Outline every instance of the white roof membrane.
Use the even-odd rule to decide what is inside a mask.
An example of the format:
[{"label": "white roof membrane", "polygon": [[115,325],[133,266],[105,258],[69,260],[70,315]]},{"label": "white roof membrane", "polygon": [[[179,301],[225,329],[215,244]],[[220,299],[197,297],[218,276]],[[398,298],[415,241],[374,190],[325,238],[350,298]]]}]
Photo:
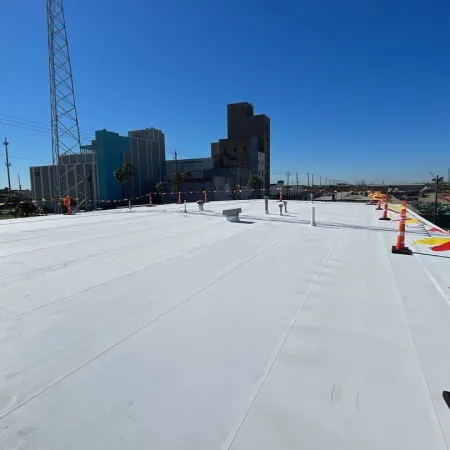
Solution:
[{"label": "white roof membrane", "polygon": [[[191,203],[185,215],[182,205],[166,205],[62,216],[0,221],[0,449],[84,450],[145,448],[209,450],[213,449],[254,450],[293,449],[438,450],[450,448],[450,411],[442,398],[442,390],[450,390],[450,251],[435,252],[426,242],[431,237],[450,238],[448,234],[431,231],[431,225],[411,214],[407,229],[407,244],[415,253],[411,256],[391,254],[391,246],[395,244],[398,213],[391,210],[392,222],[377,221],[382,214],[372,206],[335,203],[315,203],[317,227],[309,227],[311,203],[289,201],[286,214],[280,217],[277,202],[269,201],[270,215],[265,215],[263,200],[206,203],[203,214]],[[241,223],[226,222],[222,209],[242,207]]]}]

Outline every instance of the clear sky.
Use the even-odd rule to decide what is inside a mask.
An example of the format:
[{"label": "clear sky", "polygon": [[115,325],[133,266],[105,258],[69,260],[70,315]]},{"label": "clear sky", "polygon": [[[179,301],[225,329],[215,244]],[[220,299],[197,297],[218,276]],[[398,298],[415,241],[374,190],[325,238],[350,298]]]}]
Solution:
[{"label": "clear sky", "polygon": [[[429,178],[429,171],[446,174],[450,163],[450,2],[428,0],[266,0],[65,0],[66,20],[69,38],[80,128],[86,135],[103,128],[125,134],[128,130],[153,126],[165,131],[167,151],[178,149],[181,157],[210,156],[210,142],[226,136],[226,104],[241,101],[253,102],[256,113],[264,113],[271,117],[272,181],[283,177],[278,173],[299,171],[302,182],[308,172],[344,180],[413,180]],[[2,1],[2,24],[0,28],[0,53],[3,59],[0,74],[0,137],[8,136],[14,184],[20,172],[24,187],[29,186],[28,166],[51,161],[51,139],[44,126],[50,122],[46,17],[45,0]],[[6,125],[12,119],[6,115],[43,123],[41,132]],[[0,186],[7,185],[1,149]]]}]

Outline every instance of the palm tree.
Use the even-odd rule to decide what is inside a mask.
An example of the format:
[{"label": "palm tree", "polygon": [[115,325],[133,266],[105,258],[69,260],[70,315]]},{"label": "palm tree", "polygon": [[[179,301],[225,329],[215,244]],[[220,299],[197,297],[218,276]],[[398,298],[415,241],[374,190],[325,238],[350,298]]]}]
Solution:
[{"label": "palm tree", "polygon": [[189,181],[192,175],[191,171],[187,170],[186,171],[180,172],[174,172],[169,178],[169,180],[172,186],[172,190],[174,193],[178,193],[180,188],[181,184],[186,182]]},{"label": "palm tree", "polygon": [[188,170],[180,172],[174,172],[170,177],[170,181],[173,183],[181,182],[181,183],[189,181],[192,175],[192,172]]},{"label": "palm tree", "polygon": [[120,184],[121,184],[124,182],[124,178],[123,169],[121,165],[120,167],[115,170],[113,174],[116,181]]},{"label": "palm tree", "polygon": [[184,170],[186,171],[181,172],[181,182],[183,183],[187,182],[191,179],[192,175],[192,172],[188,170]]},{"label": "palm tree", "polygon": [[[126,185],[132,178],[135,172],[135,168],[132,163],[127,162],[114,171],[114,177],[118,183],[122,185]],[[125,194],[126,196],[126,191]]]},{"label": "palm tree", "polygon": [[165,183],[162,181],[161,181],[157,183],[155,187],[158,193],[160,194],[161,198],[161,202],[163,202],[163,197],[166,187]]},{"label": "palm tree", "polygon": [[169,180],[172,186],[172,191],[175,193],[179,192],[178,191],[181,180],[181,175],[179,172],[175,172],[170,175]]},{"label": "palm tree", "polygon": [[[256,174],[251,174],[248,179],[248,185],[253,189],[251,190],[256,190],[260,188],[261,184],[261,180],[260,180],[259,176],[255,175]],[[251,196],[253,197],[253,191]]]}]

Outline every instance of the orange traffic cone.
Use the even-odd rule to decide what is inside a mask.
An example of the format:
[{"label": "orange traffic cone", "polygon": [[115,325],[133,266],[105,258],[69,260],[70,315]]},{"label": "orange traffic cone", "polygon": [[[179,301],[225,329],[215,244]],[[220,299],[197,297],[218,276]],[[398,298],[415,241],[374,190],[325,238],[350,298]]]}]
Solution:
[{"label": "orange traffic cone", "polygon": [[381,205],[381,201],[378,201],[376,210],[382,210]]},{"label": "orange traffic cone", "polygon": [[378,219],[380,220],[391,220],[388,216],[388,200],[386,196],[386,201],[385,199],[383,214],[381,218]]},{"label": "orange traffic cone", "polygon": [[410,249],[405,246],[405,240],[406,218],[406,206],[403,206],[400,212],[400,219],[398,229],[397,241],[395,246],[392,246],[392,253],[401,254],[411,255],[412,253]]}]

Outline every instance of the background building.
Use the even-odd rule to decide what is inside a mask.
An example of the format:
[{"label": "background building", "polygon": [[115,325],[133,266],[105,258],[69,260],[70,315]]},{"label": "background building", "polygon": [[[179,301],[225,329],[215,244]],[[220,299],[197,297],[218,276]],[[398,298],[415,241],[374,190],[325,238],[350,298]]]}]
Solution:
[{"label": "background building", "polygon": [[[96,140],[89,146],[97,156],[99,188],[99,195],[101,200],[118,200],[130,196],[136,197],[146,195],[154,188],[155,184],[165,178],[165,139],[162,131],[152,128],[143,130],[130,131],[127,136],[121,136],[117,133],[104,130],[95,132]],[[124,185],[119,185],[113,175],[115,170],[126,162],[130,162],[135,168],[135,173],[130,182]]]},{"label": "background building", "polygon": [[130,151],[125,152],[125,162],[129,162],[133,164],[136,170],[130,184],[133,196],[139,196],[146,195],[153,190],[156,184],[166,178],[165,140],[165,136],[162,131],[154,128],[147,128],[142,130],[129,131],[128,135],[130,139]]},{"label": "background building", "polygon": [[[168,182],[172,172],[191,171],[191,179],[181,187],[188,192],[196,192],[205,189],[211,191],[221,191],[225,197],[235,188],[242,190],[247,184],[250,174],[258,175],[266,191],[270,186],[270,118],[264,114],[254,115],[253,105],[247,102],[227,105],[227,137],[211,144],[211,157],[205,158],[181,159],[177,161],[165,161],[165,137],[163,131],[153,128],[129,131],[127,137],[104,129],[95,132],[95,139],[88,145],[82,146],[79,154],[62,157],[60,161],[60,171],[67,174],[63,180],[71,197],[78,199],[78,203],[90,206],[91,202],[121,200],[125,198],[146,196],[150,192],[155,192],[155,185],[162,180]],[[39,203],[55,198],[54,174],[55,166],[30,167],[32,198]],[[131,180],[123,186],[114,179],[114,171],[127,161],[135,167],[135,172]],[[80,192],[86,192],[86,199],[79,198]]]},{"label": "background building", "polygon": [[[91,201],[97,202],[103,200],[121,200],[128,196],[136,197],[146,195],[153,190],[155,185],[166,177],[165,160],[165,140],[163,131],[151,128],[146,130],[130,131],[128,136],[121,136],[117,133],[105,130],[95,131],[95,139],[89,145],[81,146],[80,154],[61,157],[60,164],[60,173],[67,172],[67,177],[62,181],[67,183],[69,195],[77,199],[79,203],[85,203],[78,196],[79,191],[87,191],[86,205]],[[38,204],[55,199],[54,172],[56,168],[52,165],[39,167],[30,167],[30,174],[32,197]],[[114,176],[114,171],[125,162],[131,162],[135,167],[135,173],[131,181],[126,185],[119,185]],[[86,190],[79,188],[85,183],[89,183]]]},{"label": "background building", "polygon": [[82,151],[89,151],[95,154],[97,163],[98,189],[98,195],[97,200],[114,200],[123,198],[123,187],[118,184],[113,175],[115,170],[124,163],[124,153],[130,150],[130,141],[128,137],[121,136],[117,133],[108,131],[104,129],[95,132],[95,140],[89,145],[82,147]]},{"label": "background building", "polygon": [[32,194],[32,200],[36,201],[40,205],[47,202],[55,201],[54,171],[54,165],[47,165],[45,166],[40,166],[30,167],[30,182]]},{"label": "background building", "polygon": [[268,189],[270,185],[270,118],[264,114],[258,115],[254,115],[254,110],[253,105],[247,102],[232,104],[227,105],[227,137],[211,144],[211,156],[213,160],[213,166],[216,168],[227,168],[231,170],[235,179],[235,183],[241,185],[247,182],[249,174],[257,174],[261,178],[264,189]]},{"label": "background building", "polygon": [[[61,183],[65,183],[67,187],[67,191],[71,197],[76,198],[80,204],[89,205],[91,201],[95,202],[98,197],[98,187],[96,155],[89,150],[82,150],[78,155],[68,155],[60,157],[60,175],[67,174],[61,178]],[[45,166],[30,167],[31,198],[39,205],[46,204],[56,206],[55,173],[55,166],[51,165]],[[87,197],[83,198],[79,197],[79,192],[86,192]]]},{"label": "background building", "polygon": [[191,172],[191,181],[200,180],[206,176],[204,172],[213,168],[213,162],[212,158],[191,158],[193,159],[189,159],[167,160],[166,163],[166,173],[168,178],[174,173],[178,170],[178,172],[189,171]]}]

